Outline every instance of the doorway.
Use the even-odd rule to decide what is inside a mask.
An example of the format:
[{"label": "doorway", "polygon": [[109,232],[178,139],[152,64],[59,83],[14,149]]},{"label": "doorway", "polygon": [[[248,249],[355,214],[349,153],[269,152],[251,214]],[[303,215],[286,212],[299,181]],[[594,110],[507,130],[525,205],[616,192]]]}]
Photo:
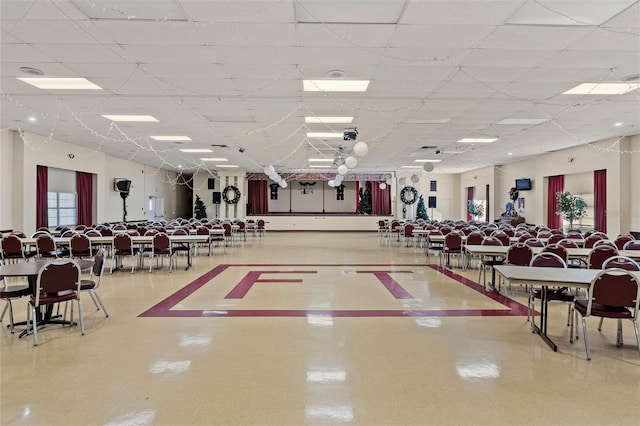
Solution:
[{"label": "doorway", "polygon": [[153,221],[159,221],[164,219],[164,197],[153,196],[149,196],[148,220]]}]

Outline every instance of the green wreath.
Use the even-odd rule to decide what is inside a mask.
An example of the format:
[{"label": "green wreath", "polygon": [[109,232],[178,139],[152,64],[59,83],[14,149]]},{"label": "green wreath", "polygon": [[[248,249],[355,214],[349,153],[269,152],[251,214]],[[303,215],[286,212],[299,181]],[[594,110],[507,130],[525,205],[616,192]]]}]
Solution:
[{"label": "green wreath", "polygon": [[[409,186],[405,186],[401,191],[400,196],[401,200],[403,203],[408,205],[413,204],[418,200],[418,192],[415,187]],[[411,192],[412,195],[410,199],[406,199],[407,192]]]},{"label": "green wreath", "polygon": [[[241,195],[240,191],[237,187],[233,186],[229,186],[225,187],[222,193],[222,197],[225,202],[229,204],[236,204],[239,202]],[[229,191],[233,191],[233,195],[234,195],[232,199],[229,198]]]}]

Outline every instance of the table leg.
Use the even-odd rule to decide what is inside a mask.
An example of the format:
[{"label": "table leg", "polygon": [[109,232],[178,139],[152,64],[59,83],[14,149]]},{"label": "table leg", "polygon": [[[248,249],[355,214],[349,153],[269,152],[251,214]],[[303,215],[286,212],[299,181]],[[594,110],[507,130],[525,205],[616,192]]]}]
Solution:
[{"label": "table leg", "polygon": [[548,312],[548,286],[542,286],[541,303],[541,311],[540,328],[535,323],[535,315],[532,319],[533,323],[533,329],[554,352],[557,352],[557,345],[549,338],[547,334]]}]

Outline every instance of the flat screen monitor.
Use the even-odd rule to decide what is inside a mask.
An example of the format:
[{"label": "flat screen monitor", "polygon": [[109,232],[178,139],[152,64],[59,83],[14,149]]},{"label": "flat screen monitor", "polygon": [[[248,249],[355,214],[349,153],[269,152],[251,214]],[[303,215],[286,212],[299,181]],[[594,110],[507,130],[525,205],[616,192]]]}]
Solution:
[{"label": "flat screen monitor", "polygon": [[516,179],[515,184],[515,189],[519,191],[524,191],[531,190],[531,179],[525,178],[521,179]]}]

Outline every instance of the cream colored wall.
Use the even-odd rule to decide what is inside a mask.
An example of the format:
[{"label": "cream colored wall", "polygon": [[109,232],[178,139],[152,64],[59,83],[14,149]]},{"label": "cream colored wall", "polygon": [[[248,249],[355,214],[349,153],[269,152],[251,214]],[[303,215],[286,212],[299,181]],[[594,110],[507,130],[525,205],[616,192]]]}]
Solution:
[{"label": "cream colored wall", "polygon": [[373,231],[377,231],[378,227],[377,223],[379,219],[388,219],[388,217],[347,215],[348,216],[332,215],[323,215],[291,216],[287,215],[285,216],[268,216],[262,217],[267,221],[266,226],[267,232],[272,231]]},{"label": "cream colored wall", "polygon": [[[489,193],[489,221],[492,222],[500,217],[501,212],[500,205],[495,197],[496,191],[495,185],[496,173],[496,168],[492,166],[463,173],[460,174],[460,192],[459,197],[461,209],[459,219],[466,219],[467,207],[467,192],[466,188],[471,187],[475,187],[474,198],[475,202],[484,201],[486,206],[486,185],[490,184]],[[480,221],[484,221],[483,217]]]},{"label": "cream colored wall", "polygon": [[342,183],[345,186],[344,191],[344,200],[337,200],[336,189],[329,186],[327,182],[321,182],[324,187],[323,198],[324,196],[324,208],[325,212],[330,212],[349,213],[353,214],[356,210],[356,181],[346,181]]},{"label": "cream colored wall", "polygon": [[[155,168],[109,156],[101,152],[55,140],[48,140],[42,136],[30,133],[24,133],[22,138],[18,132],[10,131],[10,136],[3,135],[2,144],[12,142],[13,162],[10,166],[12,177],[10,190],[13,208],[10,227],[14,229],[19,229],[29,233],[35,231],[35,198],[36,188],[36,165],[42,165],[60,169],[92,173],[96,175],[96,186],[95,201],[97,222],[118,221],[122,219],[122,200],[113,187],[114,178],[127,178],[132,180],[132,189],[127,200],[128,220],[146,220],[146,207],[149,195],[164,196],[168,219],[172,218],[171,212],[175,210],[177,193],[168,182],[176,178],[176,173],[161,171]],[[10,150],[2,148],[4,153]]]},{"label": "cream colored wall", "polygon": [[[403,207],[405,207],[401,200],[400,195],[403,186],[398,183],[399,178],[405,178],[405,186],[414,186],[418,192],[418,195],[423,195],[425,203],[425,207],[428,206],[428,196],[436,196],[437,208],[433,209],[427,208],[427,213],[431,219],[439,220],[455,218],[459,215],[460,207],[459,195],[460,191],[460,176],[457,174],[442,174],[410,169],[400,171],[393,182],[392,187],[392,214],[398,218],[403,218]],[[414,217],[417,207],[417,202],[407,207],[406,217]],[[437,183],[437,192],[430,192],[430,181],[434,179]],[[410,177],[415,174],[420,177],[419,183],[412,183]]]},{"label": "cream colored wall", "polygon": [[[239,202],[235,204],[228,204],[222,201],[218,208],[217,218],[241,218],[245,217],[248,185],[245,177],[247,173],[243,170],[237,170],[227,173],[221,173],[216,178],[216,186],[215,190],[209,190],[207,184],[208,178],[213,177],[210,173],[204,172],[199,172],[194,175],[193,180],[193,199],[195,203],[196,195],[199,195],[202,200],[205,204],[208,218],[211,219],[216,218],[216,207],[213,203],[212,192],[217,191],[222,192],[226,186],[235,186],[240,190],[241,196]],[[193,212],[193,206],[191,208]]]},{"label": "cream colored wall", "polygon": [[0,230],[5,229],[11,229],[13,225],[13,201],[11,196],[13,192],[14,180],[14,160],[13,135],[11,131],[3,129],[0,133],[0,221]]},{"label": "cream colored wall", "polygon": [[635,231],[640,231],[640,134],[629,138],[629,149],[630,153],[626,155],[629,162],[629,173],[630,191],[625,195],[628,197],[629,207],[629,229]]}]

